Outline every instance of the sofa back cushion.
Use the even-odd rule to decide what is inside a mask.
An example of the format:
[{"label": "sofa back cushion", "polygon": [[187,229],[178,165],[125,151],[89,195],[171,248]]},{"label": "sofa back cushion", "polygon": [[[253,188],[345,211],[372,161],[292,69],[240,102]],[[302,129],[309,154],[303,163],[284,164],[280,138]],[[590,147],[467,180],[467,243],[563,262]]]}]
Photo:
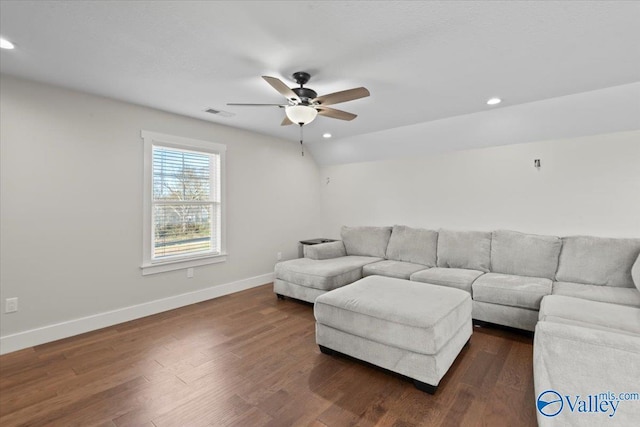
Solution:
[{"label": "sofa back cushion", "polygon": [[586,236],[571,236],[563,238],[563,245],[560,255],[559,265],[555,280],[562,282],[570,282],[621,287],[634,287],[631,275],[631,269],[640,251],[640,239],[621,239]]},{"label": "sofa back cushion", "polygon": [[562,240],[558,237],[536,235],[504,230],[497,230],[492,233],[491,252],[491,271],[496,273],[553,279],[557,270],[560,251],[562,246]]},{"label": "sofa back cushion", "polygon": [[438,235],[436,231],[424,229],[407,227],[408,226],[394,225],[386,252],[386,258],[391,260],[407,262],[419,264],[435,268],[437,260],[436,256]]},{"label": "sofa back cushion", "polygon": [[437,266],[447,268],[460,268],[476,270],[488,272],[490,267],[491,245],[491,232],[469,231],[457,231],[440,229],[438,234],[437,251]]},{"label": "sofa back cushion", "polygon": [[369,226],[353,227],[343,226],[341,232],[341,237],[345,247],[347,255],[380,257],[384,258],[391,233],[392,227],[373,227]]}]

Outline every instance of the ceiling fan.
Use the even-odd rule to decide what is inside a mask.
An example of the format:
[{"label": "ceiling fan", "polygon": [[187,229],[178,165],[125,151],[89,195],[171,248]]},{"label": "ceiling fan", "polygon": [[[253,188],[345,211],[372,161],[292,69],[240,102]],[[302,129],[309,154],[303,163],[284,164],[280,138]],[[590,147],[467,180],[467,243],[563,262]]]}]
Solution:
[{"label": "ceiling fan", "polygon": [[362,87],[341,91],[321,96],[318,96],[316,91],[304,86],[311,78],[310,73],[300,71],[293,73],[292,77],[299,87],[290,88],[278,78],[267,76],[261,77],[288,100],[288,104],[258,104],[228,103],[229,106],[275,106],[285,109],[285,116],[281,124],[282,126],[296,124],[303,126],[313,121],[319,115],[331,118],[349,121],[355,119],[357,115],[349,112],[327,107],[327,106],[358,99],[369,96],[369,92],[366,88]]}]

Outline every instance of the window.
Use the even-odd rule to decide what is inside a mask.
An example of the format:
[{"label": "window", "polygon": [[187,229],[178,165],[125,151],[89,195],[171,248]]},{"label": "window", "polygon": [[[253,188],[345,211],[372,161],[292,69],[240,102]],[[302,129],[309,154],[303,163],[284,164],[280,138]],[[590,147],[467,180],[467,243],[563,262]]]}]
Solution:
[{"label": "window", "polygon": [[142,131],[145,155],[144,170],[144,201],[143,236],[144,242],[142,271],[144,275],[226,261],[224,222],[224,174],[226,145]]}]

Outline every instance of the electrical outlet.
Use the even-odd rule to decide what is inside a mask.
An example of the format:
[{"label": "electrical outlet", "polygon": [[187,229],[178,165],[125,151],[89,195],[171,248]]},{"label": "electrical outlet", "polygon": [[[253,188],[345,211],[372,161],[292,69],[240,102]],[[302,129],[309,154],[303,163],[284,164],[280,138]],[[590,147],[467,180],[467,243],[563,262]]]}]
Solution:
[{"label": "electrical outlet", "polygon": [[187,268],[187,278],[193,278],[194,276],[194,268]]},{"label": "electrical outlet", "polygon": [[18,310],[18,299],[17,297],[15,298],[7,298],[5,301],[5,313],[10,313],[19,311]]},{"label": "electrical outlet", "polygon": [[282,260],[282,254],[281,252],[277,252],[276,257],[278,261]]}]

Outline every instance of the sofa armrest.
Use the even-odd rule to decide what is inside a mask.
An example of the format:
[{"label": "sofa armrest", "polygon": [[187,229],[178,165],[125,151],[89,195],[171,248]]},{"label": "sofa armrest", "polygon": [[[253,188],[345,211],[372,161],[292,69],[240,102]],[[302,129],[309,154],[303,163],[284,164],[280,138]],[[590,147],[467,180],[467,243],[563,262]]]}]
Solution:
[{"label": "sofa armrest", "polygon": [[638,254],[638,256],[632,267],[631,271],[632,279],[637,289],[640,291],[640,254]]},{"label": "sofa armrest", "polygon": [[[574,401],[577,395],[584,397],[610,392],[615,394],[640,392],[637,381],[640,376],[640,335],[628,333],[620,333],[549,321],[541,321],[537,323],[534,340],[533,364],[535,392],[536,399],[541,393],[552,389],[565,399],[564,406],[559,414],[553,417],[545,416],[537,411],[538,422],[541,427],[555,425],[579,426],[584,425],[585,415],[569,409],[565,396]],[[615,415],[608,417],[612,412],[592,414],[591,422],[604,425],[613,421],[617,425],[634,425],[640,417],[640,402],[619,400]]]},{"label": "sofa armrest", "polygon": [[305,245],[303,248],[304,257],[316,260],[328,259],[342,257],[347,255],[346,252],[345,247],[342,241],[335,241],[333,242],[323,243],[315,245]]}]

